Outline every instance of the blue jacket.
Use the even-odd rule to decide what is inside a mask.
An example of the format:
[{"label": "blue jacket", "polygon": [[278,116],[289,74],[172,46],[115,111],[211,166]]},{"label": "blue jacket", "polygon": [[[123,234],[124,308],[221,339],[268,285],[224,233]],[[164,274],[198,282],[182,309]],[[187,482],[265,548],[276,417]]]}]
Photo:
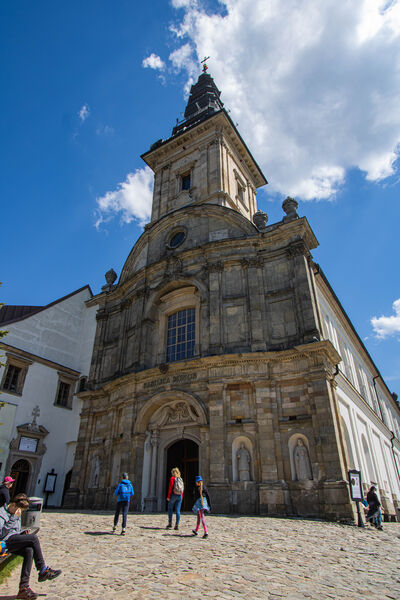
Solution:
[{"label": "blue jacket", "polygon": [[132,485],[130,481],[126,479],[123,479],[118,485],[115,491],[115,496],[117,496],[117,501],[128,501],[129,503],[131,496],[135,495],[134,494],[134,491]]}]

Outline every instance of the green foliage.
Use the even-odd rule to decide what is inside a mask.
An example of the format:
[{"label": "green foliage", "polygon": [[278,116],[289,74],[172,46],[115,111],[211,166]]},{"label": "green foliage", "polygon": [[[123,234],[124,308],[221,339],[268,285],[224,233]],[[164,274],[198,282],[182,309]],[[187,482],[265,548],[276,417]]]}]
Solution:
[{"label": "green foliage", "polygon": [[22,564],[23,558],[20,556],[11,555],[5,559],[0,565],[0,587],[5,581],[5,579],[9,577],[15,568]]}]

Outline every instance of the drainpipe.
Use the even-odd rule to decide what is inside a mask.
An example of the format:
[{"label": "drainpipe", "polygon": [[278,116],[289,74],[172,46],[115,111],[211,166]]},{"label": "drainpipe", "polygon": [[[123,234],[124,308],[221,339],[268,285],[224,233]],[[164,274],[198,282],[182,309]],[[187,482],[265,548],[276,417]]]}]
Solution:
[{"label": "drainpipe", "polygon": [[375,380],[379,378],[381,376],[379,375],[375,375],[377,376],[373,377],[373,384],[377,401],[380,414],[380,417],[383,423],[385,424],[384,422],[381,404],[380,399],[377,392]]}]

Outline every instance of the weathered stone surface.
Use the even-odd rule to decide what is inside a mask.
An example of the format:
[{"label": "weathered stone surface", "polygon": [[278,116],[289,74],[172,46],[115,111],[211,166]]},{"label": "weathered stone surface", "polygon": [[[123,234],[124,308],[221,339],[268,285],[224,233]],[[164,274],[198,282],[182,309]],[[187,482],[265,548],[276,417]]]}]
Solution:
[{"label": "weathered stone surface", "polygon": [[[251,600],[366,600],[397,600],[400,596],[397,556],[399,546],[400,525],[385,524],[383,532],[323,522],[255,517],[208,516],[206,520],[209,531],[209,539],[190,536],[196,516],[187,514],[182,515],[180,531],[165,531],[166,514],[129,514],[127,536],[111,535],[112,513],[66,513],[52,512],[43,514],[40,535],[46,561],[52,566],[63,569],[62,575],[53,582],[38,584],[34,568],[30,584],[34,590],[46,595],[46,600],[114,600],[130,598],[139,600],[216,598],[221,599],[245,598]],[[19,569],[3,584],[0,598],[12,599],[18,588]]]}]

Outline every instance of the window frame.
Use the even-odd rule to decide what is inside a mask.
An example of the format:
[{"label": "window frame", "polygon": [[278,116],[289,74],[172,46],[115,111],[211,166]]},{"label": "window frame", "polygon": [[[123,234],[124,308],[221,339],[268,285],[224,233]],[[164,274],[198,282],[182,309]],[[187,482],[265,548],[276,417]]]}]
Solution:
[{"label": "window frame", "polygon": [[[167,333],[166,356],[166,363],[175,362],[181,360],[190,360],[194,355],[195,336],[196,314],[195,307],[186,307],[174,312],[167,317]],[[171,343],[170,335],[175,339]],[[171,321],[175,316],[175,321],[173,324]]]},{"label": "window frame", "polygon": [[[200,295],[198,289],[194,286],[185,286],[165,294],[160,297],[158,327],[159,351],[157,355],[157,364],[167,363],[167,355],[168,317],[182,310],[194,308],[195,312],[194,315],[195,323],[194,330],[195,334],[193,354],[190,358],[184,358],[179,360],[191,360],[199,356],[199,331],[200,309]],[[170,362],[178,362],[178,359]]]},{"label": "window frame", "polygon": [[[54,402],[54,406],[68,410],[72,410],[73,404],[73,398],[75,391],[76,382],[76,378],[72,377],[67,374],[63,372],[58,371],[58,379],[55,397]],[[61,387],[68,384],[69,388],[67,396],[66,404],[63,404],[58,401]]]},{"label": "window frame", "polygon": [[[22,395],[27,373],[30,365],[32,365],[33,361],[11,353],[10,352],[6,352],[7,361],[5,365],[3,374],[1,382],[1,389],[3,393],[5,393],[20,396]],[[16,390],[8,389],[5,386],[6,380],[8,376],[8,372],[10,367],[12,367],[21,370],[17,377]]]}]

